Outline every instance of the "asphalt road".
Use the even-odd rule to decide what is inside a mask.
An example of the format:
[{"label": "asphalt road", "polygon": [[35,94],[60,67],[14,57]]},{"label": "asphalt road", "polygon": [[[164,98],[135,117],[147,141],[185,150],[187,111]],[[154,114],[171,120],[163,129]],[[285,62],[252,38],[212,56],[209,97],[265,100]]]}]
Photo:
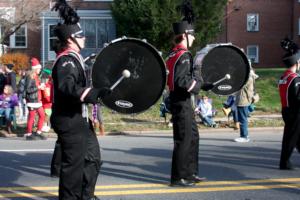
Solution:
[{"label": "asphalt road", "polygon": [[[250,129],[251,143],[235,143],[232,139],[238,136],[238,132],[228,129],[213,130],[200,130],[200,142],[199,175],[207,177],[207,181],[190,188],[176,188],[168,187],[173,144],[171,133],[148,133],[99,137],[104,163],[97,183],[96,194],[103,200],[123,200],[132,199],[157,200],[161,199],[180,200],[263,200],[267,199],[282,200],[298,200],[300,195],[300,155],[295,151],[292,157],[292,162],[298,169],[291,171],[284,171],[278,170],[278,165],[281,147],[282,129]],[[57,193],[58,179],[49,177],[49,166],[54,145],[55,138],[44,141],[26,141],[22,138],[0,138],[0,199],[57,199]]]}]

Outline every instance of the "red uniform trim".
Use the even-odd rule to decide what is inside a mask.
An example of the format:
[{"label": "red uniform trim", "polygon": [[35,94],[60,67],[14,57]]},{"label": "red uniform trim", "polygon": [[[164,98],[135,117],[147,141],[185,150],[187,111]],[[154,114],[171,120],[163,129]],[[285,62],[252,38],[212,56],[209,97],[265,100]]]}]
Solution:
[{"label": "red uniform trim", "polygon": [[293,72],[290,70],[286,70],[284,74],[282,76],[279,81],[278,86],[280,97],[282,108],[289,107],[288,94],[289,87],[291,83],[295,78],[299,76],[297,73]]},{"label": "red uniform trim", "polygon": [[168,57],[166,63],[169,73],[168,72],[168,77],[167,84],[169,88],[169,91],[173,91],[174,89],[174,78],[175,68],[178,61],[182,55],[186,52],[187,52],[187,48],[182,45],[178,45],[172,49],[172,51]]}]

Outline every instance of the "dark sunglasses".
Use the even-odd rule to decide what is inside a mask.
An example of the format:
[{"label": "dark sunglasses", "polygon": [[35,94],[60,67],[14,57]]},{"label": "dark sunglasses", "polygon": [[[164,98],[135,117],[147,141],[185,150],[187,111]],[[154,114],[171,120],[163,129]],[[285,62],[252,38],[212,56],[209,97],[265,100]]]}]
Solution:
[{"label": "dark sunglasses", "polygon": [[188,32],[187,30],[187,34],[194,36],[195,36],[195,32],[193,30],[189,30]]},{"label": "dark sunglasses", "polygon": [[84,38],[85,36],[81,34],[78,34],[73,36],[76,38]]}]

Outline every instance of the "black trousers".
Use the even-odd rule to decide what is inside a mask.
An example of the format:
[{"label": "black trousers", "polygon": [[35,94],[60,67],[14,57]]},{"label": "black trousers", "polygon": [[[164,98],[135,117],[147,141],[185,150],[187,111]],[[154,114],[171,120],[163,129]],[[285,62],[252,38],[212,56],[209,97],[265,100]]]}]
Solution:
[{"label": "black trousers", "polygon": [[292,154],[295,147],[297,148],[299,153],[300,153],[300,113],[296,113],[290,109],[288,108],[282,110],[282,116],[285,123],[283,137],[282,142],[282,146],[280,162],[280,166],[284,167],[288,165],[289,164],[289,160]]},{"label": "black trousers", "polygon": [[172,109],[173,130],[174,148],[173,153],[172,160],[171,181],[175,181],[182,178],[189,179],[193,174],[198,175],[198,165],[199,143],[199,133],[190,101],[190,99],[184,103],[177,104],[173,104],[171,109]]},{"label": "black trousers", "polygon": [[[98,141],[95,133],[92,127],[91,122],[87,123],[85,119],[80,115],[77,115],[68,120],[64,117],[56,116],[51,116],[52,125],[58,136],[61,147],[61,164],[59,186],[59,199],[62,200],[85,200],[93,197],[96,183],[101,164],[100,150]],[[67,120],[63,122],[60,120]]]},{"label": "black trousers", "polygon": [[55,144],[55,146],[51,162],[51,167],[50,172],[51,176],[58,176],[60,175],[61,163],[62,156],[61,145],[58,139]]}]

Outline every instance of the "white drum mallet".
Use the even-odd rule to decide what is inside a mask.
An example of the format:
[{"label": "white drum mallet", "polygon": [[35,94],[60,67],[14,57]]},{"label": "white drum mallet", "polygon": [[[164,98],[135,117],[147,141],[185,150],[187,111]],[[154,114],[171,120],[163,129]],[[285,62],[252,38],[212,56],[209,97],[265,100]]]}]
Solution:
[{"label": "white drum mallet", "polygon": [[122,75],[110,88],[110,90],[112,90],[125,78],[129,78],[130,76],[131,75],[129,70],[126,69],[122,71]]},{"label": "white drum mallet", "polygon": [[225,80],[229,80],[231,78],[230,74],[226,74],[224,77],[213,83],[213,85],[216,85],[221,82]]}]

